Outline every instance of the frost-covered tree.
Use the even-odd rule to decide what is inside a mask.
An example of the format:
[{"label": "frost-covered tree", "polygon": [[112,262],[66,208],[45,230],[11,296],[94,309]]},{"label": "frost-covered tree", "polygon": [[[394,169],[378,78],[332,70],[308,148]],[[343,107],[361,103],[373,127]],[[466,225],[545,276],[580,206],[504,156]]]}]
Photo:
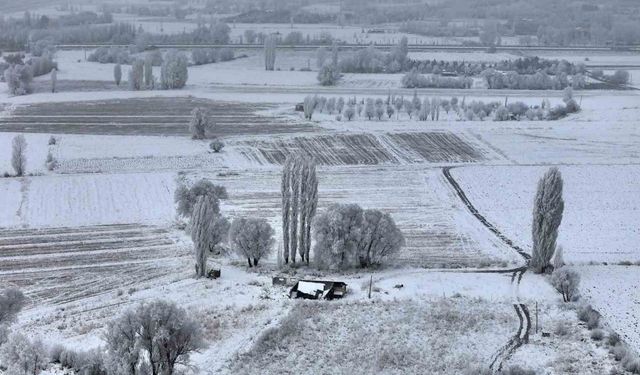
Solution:
[{"label": "frost-covered tree", "polygon": [[191,237],[194,245],[194,249],[196,264],[196,273],[197,277],[205,277],[207,274],[207,262],[208,254],[213,251],[216,246],[223,241],[227,236],[229,228],[229,224],[227,220],[219,214],[219,203],[217,197],[210,195],[203,195],[198,197],[194,206],[191,218]]},{"label": "frost-covered tree", "polygon": [[427,121],[429,117],[431,110],[431,106],[429,98],[425,98],[418,113],[418,117],[420,121]]},{"label": "frost-covered tree", "polygon": [[121,82],[122,78],[122,68],[120,63],[117,63],[114,68],[114,80],[117,86],[119,86]]},{"label": "frost-covered tree", "polygon": [[561,246],[557,246],[553,260],[554,271],[555,270],[557,270],[564,266],[565,264],[563,253],[563,247]]},{"label": "frost-covered tree", "polygon": [[130,90],[135,91],[142,90],[143,86],[144,74],[144,61],[140,60],[135,60],[132,64],[129,72],[128,81]]},{"label": "frost-covered tree", "polygon": [[337,66],[332,64],[326,64],[319,70],[317,78],[318,82],[323,86],[332,86],[339,82],[340,77],[340,73]]},{"label": "frost-covered tree", "polygon": [[51,72],[51,77],[50,75],[51,83],[51,92],[54,93],[56,92],[57,80],[57,69],[54,68]]},{"label": "frost-covered tree", "polygon": [[161,76],[160,81],[162,88],[166,90],[173,89],[179,89],[184,87],[188,79],[188,61],[186,56],[182,53],[178,51],[172,50],[166,54],[165,58],[161,66]]},{"label": "frost-covered tree", "polygon": [[538,183],[537,193],[534,201],[532,231],[533,247],[532,258],[530,264],[531,268],[537,273],[547,272],[550,267],[550,262],[556,248],[556,242],[558,234],[558,229],[561,223],[564,209],[564,202],[562,197],[563,191],[563,181],[560,171],[555,167],[548,170]]},{"label": "frost-covered tree", "polygon": [[390,104],[389,103],[386,107],[386,113],[389,119],[391,119],[391,118],[395,112],[394,107]]},{"label": "frost-covered tree", "polygon": [[357,254],[360,266],[363,267],[379,264],[386,258],[396,254],[405,243],[404,237],[402,233],[397,227],[391,215],[378,210],[365,210],[363,214],[363,221],[359,239],[357,245]]},{"label": "frost-covered tree", "polygon": [[314,222],[314,236],[315,240],[314,253],[315,264],[320,268],[332,268],[339,269],[351,267],[358,262],[357,253],[357,246],[361,235],[363,220],[363,210],[357,204],[337,204],[331,206],[324,212],[318,215]]},{"label": "frost-covered tree", "polygon": [[[203,339],[201,326],[185,310],[178,307],[173,303],[158,300],[138,306],[136,309],[125,313],[114,322],[108,325],[108,331],[107,336],[111,336],[116,342],[115,349],[119,352],[131,356],[127,359],[123,358],[117,358],[123,362],[119,367],[125,364],[123,372],[112,372],[116,374],[131,374],[131,363],[134,359],[138,358],[138,369],[136,373],[156,375],[171,375],[175,373],[177,365],[188,366],[190,355],[205,347]],[[114,347],[108,343],[107,348],[108,354],[113,354]],[[121,332],[126,332],[128,337],[123,337]],[[113,362],[109,361],[109,366],[112,370]],[[135,332],[133,339],[128,335]]]},{"label": "frost-covered tree", "polygon": [[176,190],[174,196],[174,200],[177,205],[177,211],[178,215],[189,218],[192,216],[194,206],[197,200],[201,196],[210,196],[216,198],[216,212],[219,212],[219,201],[228,198],[228,195],[225,187],[216,185],[205,179],[201,179],[190,188],[184,185],[180,185]]},{"label": "frost-covered tree", "polygon": [[317,102],[317,98],[313,96],[309,95],[305,97],[305,98],[303,106],[304,114],[305,119],[310,120],[311,120],[316,107]]},{"label": "frost-covered tree", "polygon": [[343,114],[350,122],[354,117],[356,112],[354,106],[351,104],[350,103],[344,111]]},{"label": "frost-covered tree", "polygon": [[322,46],[320,47],[319,47],[316,53],[316,64],[317,68],[321,68],[326,65],[325,64],[326,61],[328,57],[328,52],[326,47]]},{"label": "frost-covered tree", "polygon": [[376,113],[375,111],[374,100],[371,98],[367,98],[365,104],[364,113],[368,120],[370,120],[374,117]]},{"label": "frost-covered tree", "polygon": [[375,110],[376,116],[377,119],[380,120],[382,119],[385,113],[385,108],[383,103],[381,102],[376,102]]},{"label": "frost-covered tree", "polygon": [[26,167],[27,161],[26,155],[27,143],[25,138],[21,133],[13,138],[12,145],[12,154],[11,163],[17,177],[23,176],[26,171]]},{"label": "frost-covered tree", "polygon": [[260,259],[272,252],[275,241],[273,236],[275,232],[268,222],[264,219],[250,218],[236,218],[232,223],[229,232],[229,243],[240,257],[247,259],[249,267],[258,266]]},{"label": "frost-covered tree", "polygon": [[33,80],[33,72],[30,66],[21,64],[16,64],[7,68],[4,72],[4,77],[7,84],[8,90],[11,95],[26,95],[32,93],[33,89],[31,85]]},{"label": "frost-covered tree", "polygon": [[0,325],[7,325],[13,322],[18,314],[25,305],[25,297],[23,293],[17,288],[12,287],[4,290],[0,293]]},{"label": "frost-covered tree", "polygon": [[275,69],[276,51],[276,47],[277,43],[275,35],[270,35],[265,38],[264,44],[265,66],[266,71],[272,71]]},{"label": "frost-covered tree", "polygon": [[149,54],[148,53],[145,57],[144,62],[144,79],[145,87],[148,89],[153,89],[155,84],[155,78],[153,74],[153,55]]},{"label": "frost-covered tree", "polygon": [[141,357],[140,348],[136,345],[138,338],[138,321],[134,311],[130,310],[123,313],[119,318],[109,322],[103,337],[106,344],[106,353],[105,364],[109,373],[124,375],[136,375],[138,372],[138,367],[142,358]]},{"label": "frost-covered tree", "polygon": [[578,273],[565,267],[563,267],[554,271],[550,278],[551,283],[557,291],[561,293],[564,302],[570,302],[574,300],[578,293],[578,289],[580,281],[580,277]]},{"label": "frost-covered tree", "polygon": [[5,366],[7,366],[7,374],[37,375],[44,369],[48,362],[46,351],[43,344],[40,340],[32,341],[20,333],[16,333],[11,335],[8,341],[0,350],[0,358]]},{"label": "frost-covered tree", "polygon": [[315,162],[311,159],[298,155],[292,155],[287,158],[284,165],[281,187],[282,203],[283,243],[284,243],[283,256],[285,263],[296,262],[296,255],[299,251],[302,261],[309,263],[311,222],[316,212],[318,196],[318,185]]},{"label": "frost-covered tree", "polygon": [[339,97],[336,104],[336,109],[338,113],[342,113],[345,105],[345,101],[344,98],[340,97]]},{"label": "frost-covered tree", "polygon": [[421,102],[418,96],[416,91],[414,91],[414,94],[412,100],[413,107],[415,111],[420,111],[421,107]]},{"label": "frost-covered tree", "polygon": [[332,97],[328,99],[326,105],[326,109],[329,114],[332,114],[336,109],[336,101],[335,97]]},{"label": "frost-covered tree", "polygon": [[397,97],[394,103],[395,111],[397,113],[398,119],[400,114],[400,113],[403,108],[404,104],[404,99],[401,97]]},{"label": "frost-covered tree", "polygon": [[403,104],[405,111],[409,117],[411,119],[415,109],[413,105],[413,102],[408,100],[405,100]]},{"label": "frost-covered tree", "polygon": [[192,136],[192,139],[204,139],[206,136],[206,131],[209,125],[208,117],[206,112],[203,108],[197,107],[192,110],[191,114],[191,118],[189,124],[189,130]]}]

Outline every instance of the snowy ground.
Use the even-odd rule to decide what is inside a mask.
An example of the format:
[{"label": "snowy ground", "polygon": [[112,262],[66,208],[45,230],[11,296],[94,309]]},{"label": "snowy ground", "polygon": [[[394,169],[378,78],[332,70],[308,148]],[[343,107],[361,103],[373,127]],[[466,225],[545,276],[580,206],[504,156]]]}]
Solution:
[{"label": "snowy ground", "polygon": [[[424,357],[393,340],[386,352],[371,339],[371,350],[344,357],[347,361],[383,356],[410,373],[411,366],[433,360],[446,368],[459,368],[439,339],[454,331],[460,340],[446,341],[453,346],[471,345],[473,359],[484,365],[518,328],[513,302],[540,306],[540,323],[549,332],[558,320],[568,321],[572,327],[569,336],[545,338],[537,333],[506,364],[524,364],[546,374],[608,373],[612,363],[604,347],[589,340],[587,331],[576,323],[574,311],[558,306],[559,296],[542,278],[526,273],[520,287],[511,286],[509,275],[476,272],[522,264],[523,259],[472,216],[444,177],[443,168],[447,166],[477,209],[506,236],[528,250],[532,201],[537,179],[551,165],[558,165],[565,178],[565,216],[559,236],[567,259],[583,276],[582,296],[604,314],[606,324],[637,346],[640,341],[638,329],[637,267],[585,266],[588,262],[640,261],[638,222],[639,96],[634,92],[576,92],[584,111],[557,122],[527,122],[459,121],[452,115],[435,122],[419,122],[404,116],[386,121],[336,121],[335,115],[319,114],[309,124],[292,108],[317,89],[314,72],[298,72],[299,68],[315,62],[311,54],[279,54],[282,71],[264,72],[260,53],[236,61],[190,68],[190,86],[180,91],[109,91],[45,93],[9,98],[0,82],[0,131],[0,172],[10,171],[9,150],[14,134],[28,128],[28,178],[0,178],[0,280],[21,286],[31,299],[17,326],[29,334],[83,349],[98,346],[103,324],[124,309],[155,298],[173,300],[202,316],[209,348],[192,358],[200,373],[243,373],[236,354],[253,355],[269,371],[273,356],[282,355],[271,345],[260,351],[266,333],[281,329],[291,311],[306,308],[284,296],[286,289],[271,286],[271,277],[277,273],[275,256],[268,258],[259,272],[248,272],[240,260],[210,260],[224,270],[220,280],[194,280],[190,240],[175,228],[173,193],[179,181],[191,182],[204,177],[227,187],[230,197],[220,207],[228,217],[249,215],[267,218],[280,233],[280,164],[284,155],[302,147],[319,158],[320,210],[332,203],[356,203],[390,212],[407,238],[407,246],[387,268],[365,273],[319,274],[305,268],[289,270],[293,277],[324,277],[346,281],[350,291],[344,302],[318,307],[286,341],[287,348],[312,347],[317,341],[315,332],[327,333],[330,348],[347,348],[363,337],[355,333],[369,326],[372,312],[387,321],[401,315],[407,325],[399,328],[410,338],[425,329],[420,323],[439,311],[439,304],[450,305],[446,313],[468,322],[471,334],[461,334],[459,325],[430,327],[419,343],[428,349]],[[206,141],[191,141],[185,131],[191,104],[203,105],[206,98],[221,108],[216,117],[232,116],[222,133],[226,146],[221,154],[209,153]],[[324,89],[327,96],[385,97],[399,77],[384,75],[348,75],[343,86]],[[82,52],[60,52],[60,79],[110,82],[113,66],[82,62]],[[490,100],[520,100],[536,105],[546,97],[559,104],[561,92],[419,91],[420,95]],[[43,163],[49,150],[61,166],[49,172]],[[163,126],[173,129],[171,135],[150,135],[149,131]],[[282,357],[293,369],[304,364],[300,358]],[[354,374],[389,369],[366,367],[351,369]],[[373,303],[366,298],[369,276],[373,279]],[[55,132],[59,142],[49,147],[49,135]],[[474,59],[502,58],[479,54]],[[394,348],[412,354],[402,358]],[[470,315],[488,318],[469,322]],[[322,359],[333,353],[321,352]]]}]

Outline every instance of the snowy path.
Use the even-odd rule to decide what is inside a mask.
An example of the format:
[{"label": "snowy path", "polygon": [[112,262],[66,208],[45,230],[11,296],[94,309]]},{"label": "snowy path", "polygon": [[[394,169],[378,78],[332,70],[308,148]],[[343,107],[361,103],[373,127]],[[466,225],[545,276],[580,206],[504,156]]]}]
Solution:
[{"label": "snowy path", "polygon": [[[529,342],[529,338],[531,327],[531,320],[529,311],[527,305],[523,303],[514,303],[513,305],[519,320],[519,326],[515,335],[507,341],[507,343],[495,354],[489,367],[493,373],[500,373],[505,362],[507,362],[519,347]],[[451,167],[444,167],[443,172],[446,179],[473,216],[477,218],[483,225],[497,237],[520,255],[527,263],[531,259],[530,255],[503,234],[478,211],[468,198],[460,186],[451,175],[450,171]],[[519,289],[520,283],[524,274],[527,270],[527,265],[513,270],[511,281],[511,286],[516,288],[515,293],[516,300],[519,300]],[[484,272],[493,273],[503,273],[506,271],[500,270],[493,271],[489,270]]]}]

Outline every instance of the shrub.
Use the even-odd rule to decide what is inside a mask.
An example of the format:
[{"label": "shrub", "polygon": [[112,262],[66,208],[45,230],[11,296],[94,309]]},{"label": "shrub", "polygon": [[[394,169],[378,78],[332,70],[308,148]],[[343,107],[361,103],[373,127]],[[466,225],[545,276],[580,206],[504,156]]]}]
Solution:
[{"label": "shrub", "polygon": [[562,321],[558,321],[554,326],[554,334],[558,336],[565,336],[569,334],[570,332],[570,327],[566,322]]},{"label": "shrub", "polygon": [[566,109],[567,113],[576,113],[580,111],[580,107],[577,102],[573,99],[571,99],[566,102]]},{"label": "shrub", "polygon": [[548,116],[548,120],[557,120],[566,117],[568,113],[566,107],[562,105],[557,105],[557,106],[550,110]]},{"label": "shrub", "polygon": [[614,347],[619,343],[621,342],[621,339],[619,335],[615,332],[610,332],[608,337],[607,340],[607,344],[612,347]]},{"label": "shrub", "polygon": [[510,116],[509,111],[506,107],[502,106],[496,110],[494,117],[494,121],[506,121],[510,120]]},{"label": "shrub", "polygon": [[97,49],[87,57],[87,60],[91,62],[96,62],[104,64],[110,63],[117,64],[131,64],[132,60],[127,50],[121,48],[115,47],[100,47]]},{"label": "shrub", "polygon": [[578,317],[580,321],[587,323],[587,327],[590,329],[597,328],[599,325],[600,314],[591,307],[591,305],[584,305],[579,308],[578,313]]},{"label": "shrub", "polygon": [[604,338],[605,334],[603,330],[598,328],[591,330],[591,332],[590,337],[595,341],[600,341]]},{"label": "shrub", "polygon": [[513,365],[504,371],[502,373],[506,375],[536,375],[536,373],[534,370],[528,369],[523,368],[517,365]]},{"label": "shrub", "polygon": [[56,137],[52,135],[52,137],[51,135],[48,141],[48,145],[56,145],[57,141]]},{"label": "shrub", "polygon": [[216,139],[209,144],[209,146],[212,151],[216,153],[219,153],[224,147],[225,146],[223,142],[217,139]]},{"label": "shrub", "polygon": [[566,267],[563,267],[554,271],[550,278],[550,282],[559,293],[561,293],[564,302],[569,302],[574,300],[577,296],[578,292],[578,288],[580,281],[580,277],[578,273],[572,270],[567,269]]}]

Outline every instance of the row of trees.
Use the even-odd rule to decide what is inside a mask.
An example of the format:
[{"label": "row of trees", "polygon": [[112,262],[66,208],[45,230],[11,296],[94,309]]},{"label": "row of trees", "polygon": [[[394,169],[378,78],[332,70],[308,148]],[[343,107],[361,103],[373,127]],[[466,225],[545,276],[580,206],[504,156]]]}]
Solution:
[{"label": "row of trees", "polygon": [[406,99],[402,96],[388,95],[386,99],[380,98],[363,98],[359,100],[355,98],[327,98],[323,96],[306,96],[304,102],[304,115],[306,119],[311,119],[315,113],[337,114],[337,119],[350,121],[358,118],[370,120],[375,119],[379,120],[390,119],[395,115],[398,120],[403,112],[410,119],[439,121],[443,114],[448,121],[455,114],[455,120],[482,121],[488,118],[496,121],[539,120],[556,120],[579,111],[580,107],[573,96],[573,91],[570,87],[565,89],[563,100],[565,104],[560,104],[553,107],[546,98],[540,105],[531,106],[519,101],[509,102],[507,97],[504,102],[486,102],[475,100],[467,103],[465,97],[460,101],[456,96],[449,99],[437,97],[429,98],[419,98],[416,91],[411,99]]},{"label": "row of trees", "polygon": [[[7,84],[8,90],[11,95],[26,95],[33,92],[32,82],[34,77],[45,75],[57,70],[57,63],[53,61],[52,55],[48,54],[38,57],[35,56],[24,62],[22,56],[18,54],[4,56],[7,65],[0,67],[3,71],[3,76],[4,80]],[[54,87],[56,86],[52,83]]]},{"label": "row of trees", "polygon": [[[130,90],[136,91],[141,90],[159,88],[167,90],[172,89],[179,89],[185,86],[188,79],[188,61],[185,55],[177,51],[172,50],[167,53],[161,63],[160,79],[159,83],[153,73],[154,59],[152,54],[146,55],[145,60],[137,59],[133,61],[128,76],[128,83]],[[122,77],[122,68],[120,64],[116,64],[114,68],[114,80],[117,85],[120,85]]]}]

